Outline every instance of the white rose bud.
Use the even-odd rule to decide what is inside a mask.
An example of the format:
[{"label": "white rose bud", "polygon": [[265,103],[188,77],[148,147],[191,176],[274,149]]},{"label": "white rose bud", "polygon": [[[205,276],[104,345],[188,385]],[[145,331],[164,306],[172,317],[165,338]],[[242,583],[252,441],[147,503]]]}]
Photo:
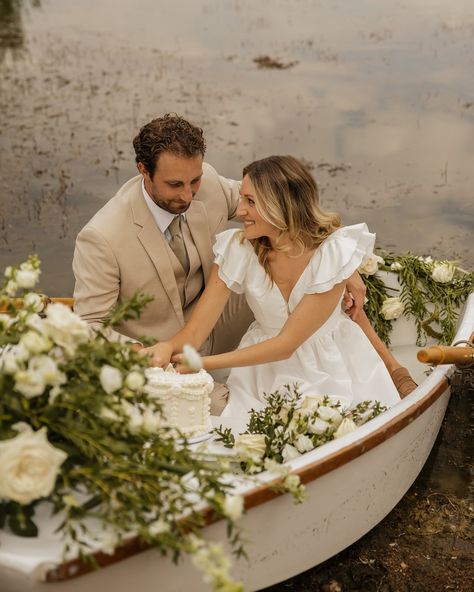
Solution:
[{"label": "white rose bud", "polygon": [[455,268],[452,263],[446,262],[439,262],[434,264],[432,271],[431,276],[433,280],[439,283],[448,283],[452,281],[455,272]]},{"label": "white rose bud", "polygon": [[55,343],[63,348],[69,356],[74,355],[76,349],[79,344],[87,341],[90,336],[90,330],[88,324],[72,311],[65,305],[61,303],[53,303],[48,306],[46,310],[46,317],[43,321],[46,333]]},{"label": "white rose bud", "polygon": [[24,306],[30,310],[37,313],[42,311],[44,307],[43,299],[40,295],[36,293],[31,292],[26,294],[24,298]]},{"label": "white rose bud", "polygon": [[353,420],[349,418],[344,418],[343,420],[334,434],[334,438],[339,438],[345,435],[354,431],[357,427],[357,426]]},{"label": "white rose bud", "polygon": [[151,407],[147,407],[142,417],[143,423],[143,428],[147,433],[152,434],[156,433],[160,426],[161,422],[161,418],[159,413],[154,411]]},{"label": "white rose bud", "polygon": [[24,363],[30,356],[30,353],[21,343],[13,346],[4,348],[0,354],[0,369],[6,374],[14,374],[22,368]]},{"label": "white rose bud", "polygon": [[27,350],[34,354],[36,354],[48,351],[52,347],[52,342],[46,337],[37,333],[36,331],[28,331],[22,335],[19,343],[23,345]]},{"label": "white rose bud", "polygon": [[37,499],[50,495],[54,488],[59,469],[67,456],[65,452],[54,447],[48,442],[45,427],[35,432],[28,425],[24,423],[12,426],[21,431],[17,436],[11,439],[0,441],[0,498],[8,499],[26,505]]},{"label": "white rose bud", "polygon": [[424,258],[424,262],[429,265],[431,265],[433,262],[433,260],[431,256],[428,256]]},{"label": "white rose bud", "polygon": [[17,270],[16,277],[15,277],[18,287],[26,289],[30,289],[34,287],[38,280],[39,275],[39,271],[29,270]]},{"label": "white rose bud", "polygon": [[283,460],[284,462],[288,462],[300,456],[300,454],[297,449],[293,446],[289,444],[285,444],[285,445],[282,450],[282,454]]},{"label": "white rose bud", "polygon": [[242,434],[237,437],[235,444],[235,449],[238,454],[244,458],[249,457],[255,460],[260,460],[264,455],[266,449],[265,436],[262,434]]},{"label": "white rose bud", "polygon": [[331,424],[317,417],[314,421],[309,424],[308,428],[309,432],[313,434],[320,435],[324,434],[328,428],[331,428]]},{"label": "white rose bud", "polygon": [[396,261],[397,262],[393,262],[390,267],[391,271],[398,271],[402,269],[402,266],[400,262]]},{"label": "white rose bud", "polygon": [[15,321],[13,317],[11,315],[0,313],[0,328],[1,328],[6,331]]},{"label": "white rose bud", "polygon": [[319,396],[307,395],[304,399],[301,406],[302,409],[317,409],[324,399],[324,396]]},{"label": "white rose bud", "polygon": [[158,536],[165,533],[169,532],[170,529],[170,525],[162,519],[158,519],[149,525],[148,529],[149,533],[153,536]]},{"label": "white rose bud", "polygon": [[9,297],[13,297],[15,296],[18,289],[18,286],[16,282],[12,279],[10,279],[7,284],[5,288],[5,292]]},{"label": "white rose bud", "polygon": [[46,383],[42,375],[38,372],[32,372],[28,370],[20,370],[14,374],[15,384],[14,386],[15,390],[19,392],[28,398],[32,398],[41,395],[44,391],[46,387]]},{"label": "white rose bud", "polygon": [[106,407],[102,407],[100,411],[100,417],[107,420],[114,421],[118,421],[119,417],[116,412]]},{"label": "white rose bud", "polygon": [[242,496],[238,495],[231,495],[227,494],[225,498],[223,506],[223,510],[224,514],[234,522],[238,520],[241,516],[243,512],[244,508],[244,501]]},{"label": "white rose bud", "polygon": [[331,422],[332,424],[337,426],[341,423],[342,419],[342,415],[337,410],[330,407],[324,406],[319,406],[318,411],[319,417],[325,421]]},{"label": "white rose bud", "polygon": [[385,320],[392,320],[396,319],[401,316],[404,311],[404,307],[399,297],[389,297],[384,300],[382,306],[381,310],[381,314]]},{"label": "white rose bud", "polygon": [[7,278],[11,278],[13,274],[13,270],[12,266],[8,266],[5,270],[4,272],[4,276]]},{"label": "white rose bud", "polygon": [[183,362],[193,371],[197,372],[203,368],[202,358],[195,348],[190,345],[186,344],[183,347]]},{"label": "white rose bud", "polygon": [[300,453],[304,453],[309,451],[313,449],[314,445],[311,439],[307,436],[302,434],[302,435],[298,436],[294,444],[297,449]]},{"label": "white rose bud", "polygon": [[39,356],[35,356],[30,359],[28,367],[29,371],[33,373],[39,373],[46,384],[53,386],[58,386],[66,382],[66,375],[58,369],[56,362],[51,357],[44,355]]},{"label": "white rose bud", "polygon": [[116,368],[109,365],[105,365],[101,368],[99,377],[102,387],[107,394],[110,394],[116,391],[122,387],[123,381],[122,374],[120,370]]},{"label": "white rose bud", "polygon": [[145,378],[143,374],[137,371],[132,371],[127,374],[125,381],[125,385],[131,390],[136,391],[140,391],[143,387],[145,383]]},{"label": "white rose bud", "polygon": [[373,254],[366,259],[358,269],[359,273],[368,276],[375,274],[378,270],[379,264],[383,264],[385,263],[383,258],[377,255]]}]

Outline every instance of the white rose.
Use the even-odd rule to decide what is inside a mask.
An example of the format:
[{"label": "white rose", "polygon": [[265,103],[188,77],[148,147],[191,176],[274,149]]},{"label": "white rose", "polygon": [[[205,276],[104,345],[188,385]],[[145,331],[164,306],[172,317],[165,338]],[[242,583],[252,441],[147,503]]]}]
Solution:
[{"label": "white rose", "polygon": [[41,353],[49,350],[52,346],[52,342],[46,337],[37,333],[36,331],[28,331],[22,335],[19,343],[23,345],[27,350],[34,354]]},{"label": "white rose", "polygon": [[183,362],[192,370],[197,372],[203,368],[202,358],[195,348],[190,345],[186,344],[183,347]]},{"label": "white rose", "polygon": [[314,445],[311,439],[307,436],[303,434],[299,436],[298,437],[294,444],[297,449],[300,453],[304,453],[309,451],[313,449]]},{"label": "white rose", "polygon": [[69,357],[73,355],[78,345],[88,340],[90,336],[90,332],[88,324],[77,315],[70,310],[67,306],[61,303],[54,303],[49,305],[46,311],[46,318],[43,322],[45,327],[46,332],[54,342],[64,348]]},{"label": "white rose", "polygon": [[396,261],[391,264],[390,269],[393,271],[398,271],[402,269],[402,266],[400,262]]},{"label": "white rose", "polygon": [[328,428],[331,428],[331,424],[319,418],[317,418],[309,424],[308,429],[310,433],[320,435],[324,434]]},{"label": "white rose", "polygon": [[136,391],[140,391],[143,387],[145,383],[145,379],[143,374],[137,371],[132,371],[127,374],[125,381],[125,385],[131,390]]},{"label": "white rose", "polygon": [[297,449],[293,446],[289,444],[285,444],[285,445],[282,450],[282,454],[283,460],[284,462],[288,462],[300,456],[300,454]]},{"label": "white rose", "polygon": [[235,448],[239,455],[243,457],[249,457],[258,460],[263,457],[266,449],[265,436],[262,434],[242,434],[237,437],[235,444]]},{"label": "white rose", "polygon": [[41,395],[44,391],[46,387],[46,382],[43,377],[39,372],[32,372],[28,370],[20,370],[14,374],[15,384],[14,386],[15,390],[19,392],[28,398],[32,398]]},{"label": "white rose", "polygon": [[5,270],[4,272],[4,276],[7,278],[11,278],[13,274],[13,270],[12,266],[8,266]]},{"label": "white rose", "polygon": [[358,269],[359,273],[367,276],[375,274],[378,270],[379,264],[383,264],[385,263],[383,258],[377,255],[373,254],[366,259]]},{"label": "white rose", "polygon": [[162,519],[158,519],[149,525],[148,529],[149,533],[153,536],[156,536],[169,532],[170,529],[170,525]]},{"label": "white rose", "polygon": [[342,419],[342,415],[335,409],[330,407],[324,406],[319,406],[318,411],[319,417],[325,421],[331,422],[332,424],[337,426],[341,423]]},{"label": "white rose", "polygon": [[100,412],[100,416],[101,418],[113,421],[118,421],[119,417],[116,412],[106,407],[102,407]]},{"label": "white rose", "polygon": [[28,504],[36,499],[50,495],[53,490],[60,467],[66,458],[67,454],[51,445],[47,439],[45,427],[35,432],[25,423],[12,426],[21,431],[17,436],[11,439],[0,441],[0,498],[12,500],[21,504]]},{"label": "white rose", "polygon": [[357,427],[357,426],[353,420],[349,418],[344,418],[343,420],[334,434],[334,438],[338,438],[343,436],[354,431]]},{"label": "white rose", "polygon": [[17,344],[17,345],[5,347],[0,354],[0,369],[6,374],[14,374],[23,367],[23,363],[29,358],[30,354],[28,350],[21,344]]},{"label": "white rose", "polygon": [[301,406],[302,409],[314,409],[318,408],[321,403],[323,402],[324,398],[324,396],[319,396],[307,395],[304,399]]},{"label": "white rose", "polygon": [[101,368],[99,377],[102,387],[107,394],[111,394],[122,387],[123,381],[122,374],[120,370],[116,368],[109,365],[105,365]]},{"label": "white rose", "polygon": [[34,287],[38,280],[39,275],[39,271],[29,270],[21,270],[21,269],[17,271],[15,279],[19,288],[29,289]]},{"label": "white rose", "polygon": [[244,501],[242,496],[238,495],[233,495],[227,494],[225,498],[223,506],[223,511],[225,515],[233,521],[237,521],[241,516],[243,512],[244,508]]},{"label": "white rose", "polygon": [[15,296],[18,289],[18,286],[16,282],[12,279],[10,279],[5,287],[5,292],[9,297],[13,297]]},{"label": "white rose", "polygon": [[398,318],[404,312],[404,307],[399,297],[389,297],[384,300],[382,306],[381,310],[381,314],[385,320],[393,320]]},{"label": "white rose", "polygon": [[428,256],[424,258],[424,262],[429,265],[431,265],[433,262],[433,260],[431,256]]},{"label": "white rose", "polygon": [[144,419],[139,408],[132,404],[127,401],[123,400],[121,403],[123,409],[125,413],[128,418],[128,427],[131,433],[135,433],[142,429]]},{"label": "white rose", "polygon": [[6,331],[15,321],[14,319],[11,315],[0,313],[0,327],[4,330]]},{"label": "white rose", "polygon": [[45,355],[35,356],[30,359],[28,366],[29,371],[34,374],[37,373],[42,377],[45,383],[54,386],[58,386],[66,382],[66,375],[58,369],[56,362],[51,358]]},{"label": "white rose", "polygon": [[451,263],[447,262],[439,262],[434,264],[431,276],[433,280],[439,283],[448,283],[452,281],[455,271],[455,267]]},{"label": "white rose", "polygon": [[24,306],[32,311],[37,313],[42,311],[44,307],[43,299],[40,295],[36,293],[31,292],[26,294],[24,298]]},{"label": "white rose", "polygon": [[143,428],[147,433],[152,434],[156,433],[160,426],[161,422],[161,417],[159,413],[154,411],[152,407],[147,407],[142,417]]}]

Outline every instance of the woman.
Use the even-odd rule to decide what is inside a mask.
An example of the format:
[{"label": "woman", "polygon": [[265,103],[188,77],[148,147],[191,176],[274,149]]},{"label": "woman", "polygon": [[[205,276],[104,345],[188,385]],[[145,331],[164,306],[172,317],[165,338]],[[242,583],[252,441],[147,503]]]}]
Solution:
[{"label": "woman", "polygon": [[244,222],[244,230],[229,230],[218,235],[214,249],[216,257],[207,287],[186,326],[168,342],[159,343],[145,351],[153,356],[153,364],[163,366],[171,360],[179,362],[183,345],[187,343],[199,348],[215,325],[232,291],[245,294],[255,318],[236,351],[203,357],[204,368],[210,371],[223,368],[232,368],[228,381],[230,395],[223,416],[241,415],[264,404],[263,395],[287,384],[297,383],[302,394],[327,395],[348,407],[375,396],[385,404],[392,405],[401,399],[383,362],[359,326],[343,312],[341,304],[347,280],[372,252],[375,236],[362,224],[341,228],[339,216],[320,209],[316,182],[301,162],[291,156],[273,156],[252,163],[244,169],[240,202],[237,214]]}]

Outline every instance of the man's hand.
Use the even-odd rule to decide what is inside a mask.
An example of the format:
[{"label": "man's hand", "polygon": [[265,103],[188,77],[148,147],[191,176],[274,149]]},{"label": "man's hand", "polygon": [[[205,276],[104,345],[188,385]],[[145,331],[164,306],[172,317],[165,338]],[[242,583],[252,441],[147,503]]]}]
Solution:
[{"label": "man's hand", "polygon": [[152,346],[141,349],[139,353],[145,356],[149,356],[151,365],[154,366],[166,367],[170,363],[173,352],[173,348],[170,342],[160,342]]},{"label": "man's hand", "polygon": [[346,285],[346,291],[343,298],[343,306],[344,310],[352,320],[356,321],[361,312],[362,312],[364,303],[366,290],[365,285],[358,272],[354,272],[348,279]]}]

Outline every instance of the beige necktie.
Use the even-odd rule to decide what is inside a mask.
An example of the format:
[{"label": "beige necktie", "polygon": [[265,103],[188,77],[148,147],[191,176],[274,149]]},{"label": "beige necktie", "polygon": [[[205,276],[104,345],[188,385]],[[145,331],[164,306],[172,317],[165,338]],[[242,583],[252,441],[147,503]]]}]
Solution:
[{"label": "beige necktie", "polygon": [[182,266],[187,275],[189,271],[189,263],[185,244],[182,231],[182,215],[177,215],[170,224],[168,228],[171,236],[169,243],[170,248],[172,249],[175,255]]}]

